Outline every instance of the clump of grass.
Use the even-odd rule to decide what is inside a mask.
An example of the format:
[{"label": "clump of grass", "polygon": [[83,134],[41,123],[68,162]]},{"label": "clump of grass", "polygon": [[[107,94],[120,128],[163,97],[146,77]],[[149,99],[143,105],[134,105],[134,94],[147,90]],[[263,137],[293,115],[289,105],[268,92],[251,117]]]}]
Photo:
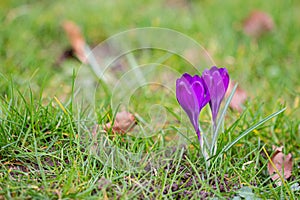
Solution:
[{"label": "clump of grass", "polygon": [[[1,98],[1,167],[1,195],[10,198],[17,197],[21,198],[46,196],[50,198],[85,198],[89,197],[116,198],[179,198],[232,197],[238,193],[238,189],[247,186],[252,188],[258,197],[276,197],[288,195],[285,187],[274,188],[271,179],[266,173],[266,165],[268,160],[261,155],[262,149],[269,145],[246,133],[244,138],[237,140],[241,135],[238,127],[248,127],[248,122],[253,121],[249,124],[260,122],[264,112],[257,112],[253,118],[247,110],[238,121],[225,129],[224,133],[220,135],[219,146],[225,147],[217,157],[212,159],[210,171],[208,176],[204,159],[196,148],[184,145],[169,145],[161,131],[147,138],[143,138],[126,135],[117,135],[109,132],[105,134],[100,128],[95,136],[92,131],[92,127],[86,125],[87,118],[82,115],[73,116],[71,101],[67,107],[63,104],[59,105],[55,100],[50,100],[49,104],[42,106],[42,99],[35,99],[31,94],[25,95],[14,89],[10,98]],[[281,118],[277,118],[273,122],[269,122],[265,126],[253,127],[253,129],[262,133],[273,128]],[[294,175],[292,180],[287,187],[299,181]],[[104,121],[105,116],[101,116]]]}]

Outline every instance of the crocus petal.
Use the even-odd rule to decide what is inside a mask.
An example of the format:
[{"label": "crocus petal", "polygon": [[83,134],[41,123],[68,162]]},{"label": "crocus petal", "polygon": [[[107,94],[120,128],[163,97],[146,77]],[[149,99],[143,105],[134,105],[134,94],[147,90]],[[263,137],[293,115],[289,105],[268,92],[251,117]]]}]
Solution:
[{"label": "crocus petal", "polygon": [[182,76],[182,78],[185,78],[186,82],[187,80],[189,84],[192,84],[193,80],[193,78],[190,74],[186,73],[185,72]]},{"label": "crocus petal", "polygon": [[210,105],[212,113],[213,121],[216,122],[216,120],[221,102],[223,99],[227,90],[229,82],[229,76],[226,69],[224,68],[220,68],[220,69],[215,66],[211,67],[213,68],[204,70],[202,77],[205,83],[209,93],[210,97]]},{"label": "crocus petal", "polygon": [[199,126],[198,119],[199,113],[200,115],[200,110],[198,100],[196,95],[188,79],[183,76],[179,79],[177,79],[176,84],[176,96],[179,103],[188,116],[195,130],[197,131]]},{"label": "crocus petal", "polygon": [[207,86],[206,85],[202,77],[200,77],[197,75],[196,74],[193,78],[193,82],[192,85],[195,93],[198,99],[199,106],[200,112],[204,106],[210,101],[210,97]]},{"label": "crocus petal", "polygon": [[225,91],[227,91],[229,84],[229,80],[230,80],[228,72],[226,68],[220,68],[219,70],[221,77],[222,75],[223,82],[225,89]]},{"label": "crocus petal", "polygon": [[193,76],[193,77],[190,75],[186,73],[180,78],[176,80],[176,96],[179,103],[184,110],[187,114],[198,136],[199,142],[201,138],[199,127],[199,122],[198,120],[201,109],[209,102],[209,94],[203,79],[197,75]]}]

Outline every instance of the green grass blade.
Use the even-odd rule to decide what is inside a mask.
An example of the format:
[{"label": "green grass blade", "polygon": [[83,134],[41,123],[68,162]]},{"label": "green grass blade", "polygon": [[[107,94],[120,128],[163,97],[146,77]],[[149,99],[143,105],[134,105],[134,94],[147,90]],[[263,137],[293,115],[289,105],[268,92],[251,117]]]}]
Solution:
[{"label": "green grass blade", "polygon": [[222,153],[227,151],[241,139],[247,135],[249,133],[258,127],[274,117],[278,115],[284,111],[285,111],[286,108],[284,108],[268,116],[259,122],[249,128],[243,132],[232,142],[224,147],[220,153],[221,155]]},{"label": "green grass blade", "polygon": [[[231,93],[228,99],[227,100],[223,110],[222,111],[222,112],[218,120],[218,122],[215,130],[213,134],[213,137],[210,149],[210,153],[212,157],[213,155],[213,151],[217,152],[215,151],[217,150],[215,144],[217,140],[219,134],[219,130],[222,122],[225,116],[227,110],[233,97],[235,92],[238,85],[239,84],[235,84],[234,88],[233,88]],[[214,148],[215,146],[215,150]]]}]

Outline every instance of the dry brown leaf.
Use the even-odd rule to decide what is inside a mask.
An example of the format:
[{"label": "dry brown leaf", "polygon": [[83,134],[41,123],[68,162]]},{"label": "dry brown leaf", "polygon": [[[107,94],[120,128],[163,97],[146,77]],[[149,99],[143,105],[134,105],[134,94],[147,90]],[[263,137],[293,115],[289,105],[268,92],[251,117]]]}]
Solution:
[{"label": "dry brown leaf", "polygon": [[[276,171],[278,170],[279,173],[285,177],[282,178],[287,179],[291,176],[292,170],[292,155],[290,152],[288,155],[284,155],[283,151],[282,153],[283,146],[279,147],[277,147],[273,145],[273,149],[275,152],[271,158],[271,160],[277,169],[276,169],[273,166],[269,160],[268,165],[268,171],[273,181],[277,181],[275,182],[279,187],[282,183],[279,175]],[[282,169],[283,171],[283,173],[282,174]]]},{"label": "dry brown leaf", "polygon": [[[246,91],[245,91],[239,86],[238,86],[230,103],[230,107],[234,110],[241,112],[243,108],[242,107],[243,104],[246,100],[248,96],[247,95]],[[230,81],[226,94],[226,98],[227,97],[230,95],[235,84],[235,82],[234,81]]]},{"label": "dry brown leaf", "polygon": [[263,34],[272,30],[273,30],[274,26],[274,23],[272,17],[268,14],[264,12],[255,10],[257,11],[252,11],[244,21],[243,26],[244,33],[252,37],[257,38],[261,36]]},{"label": "dry brown leaf", "polygon": [[71,21],[64,21],[62,25],[64,30],[66,33],[73,49],[75,54],[79,60],[83,63],[87,63],[87,59],[84,52],[85,44],[85,42],[84,37],[83,37],[79,27],[73,22]]},{"label": "dry brown leaf", "polygon": [[113,127],[110,126],[112,126],[112,122],[107,123],[104,127],[104,128],[106,131],[112,129],[112,132],[115,133],[125,133],[133,129],[133,128],[136,123],[136,121],[134,115],[128,112],[124,111],[117,113],[113,124]]}]

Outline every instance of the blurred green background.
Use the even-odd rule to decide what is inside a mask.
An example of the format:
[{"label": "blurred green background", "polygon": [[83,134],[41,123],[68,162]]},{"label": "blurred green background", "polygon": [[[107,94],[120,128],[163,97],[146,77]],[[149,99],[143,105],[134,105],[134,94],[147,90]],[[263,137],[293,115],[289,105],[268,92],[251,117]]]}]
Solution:
[{"label": "blurred green background", "polygon": [[[256,0],[247,2],[234,0],[228,1],[215,0],[211,1],[174,0],[128,1],[102,1],[98,0],[76,1],[67,0],[61,1],[42,1],[2,0],[0,4],[1,10],[0,15],[1,21],[0,44],[0,71],[1,75],[0,90],[2,95],[8,92],[9,82],[13,81],[21,88],[26,88],[29,84],[33,91],[40,91],[41,87],[45,87],[44,96],[52,96],[56,93],[70,93],[71,69],[80,66],[80,62],[72,61],[66,66],[55,67],[54,64],[65,49],[70,46],[61,26],[64,20],[72,20],[80,26],[88,43],[94,45],[119,32],[138,27],[161,27],[173,29],[189,36],[202,45],[210,54],[218,66],[224,66],[228,68],[231,75],[254,98],[259,98],[263,101],[273,106],[279,99],[281,103],[286,102],[292,109],[300,103],[294,101],[300,92],[299,79],[300,72],[299,67],[300,41],[299,34],[300,26],[299,1],[286,1],[276,0],[271,2]],[[251,38],[243,33],[243,20],[254,10],[260,10],[270,14],[274,21],[276,27],[271,32],[256,40]]]}]

